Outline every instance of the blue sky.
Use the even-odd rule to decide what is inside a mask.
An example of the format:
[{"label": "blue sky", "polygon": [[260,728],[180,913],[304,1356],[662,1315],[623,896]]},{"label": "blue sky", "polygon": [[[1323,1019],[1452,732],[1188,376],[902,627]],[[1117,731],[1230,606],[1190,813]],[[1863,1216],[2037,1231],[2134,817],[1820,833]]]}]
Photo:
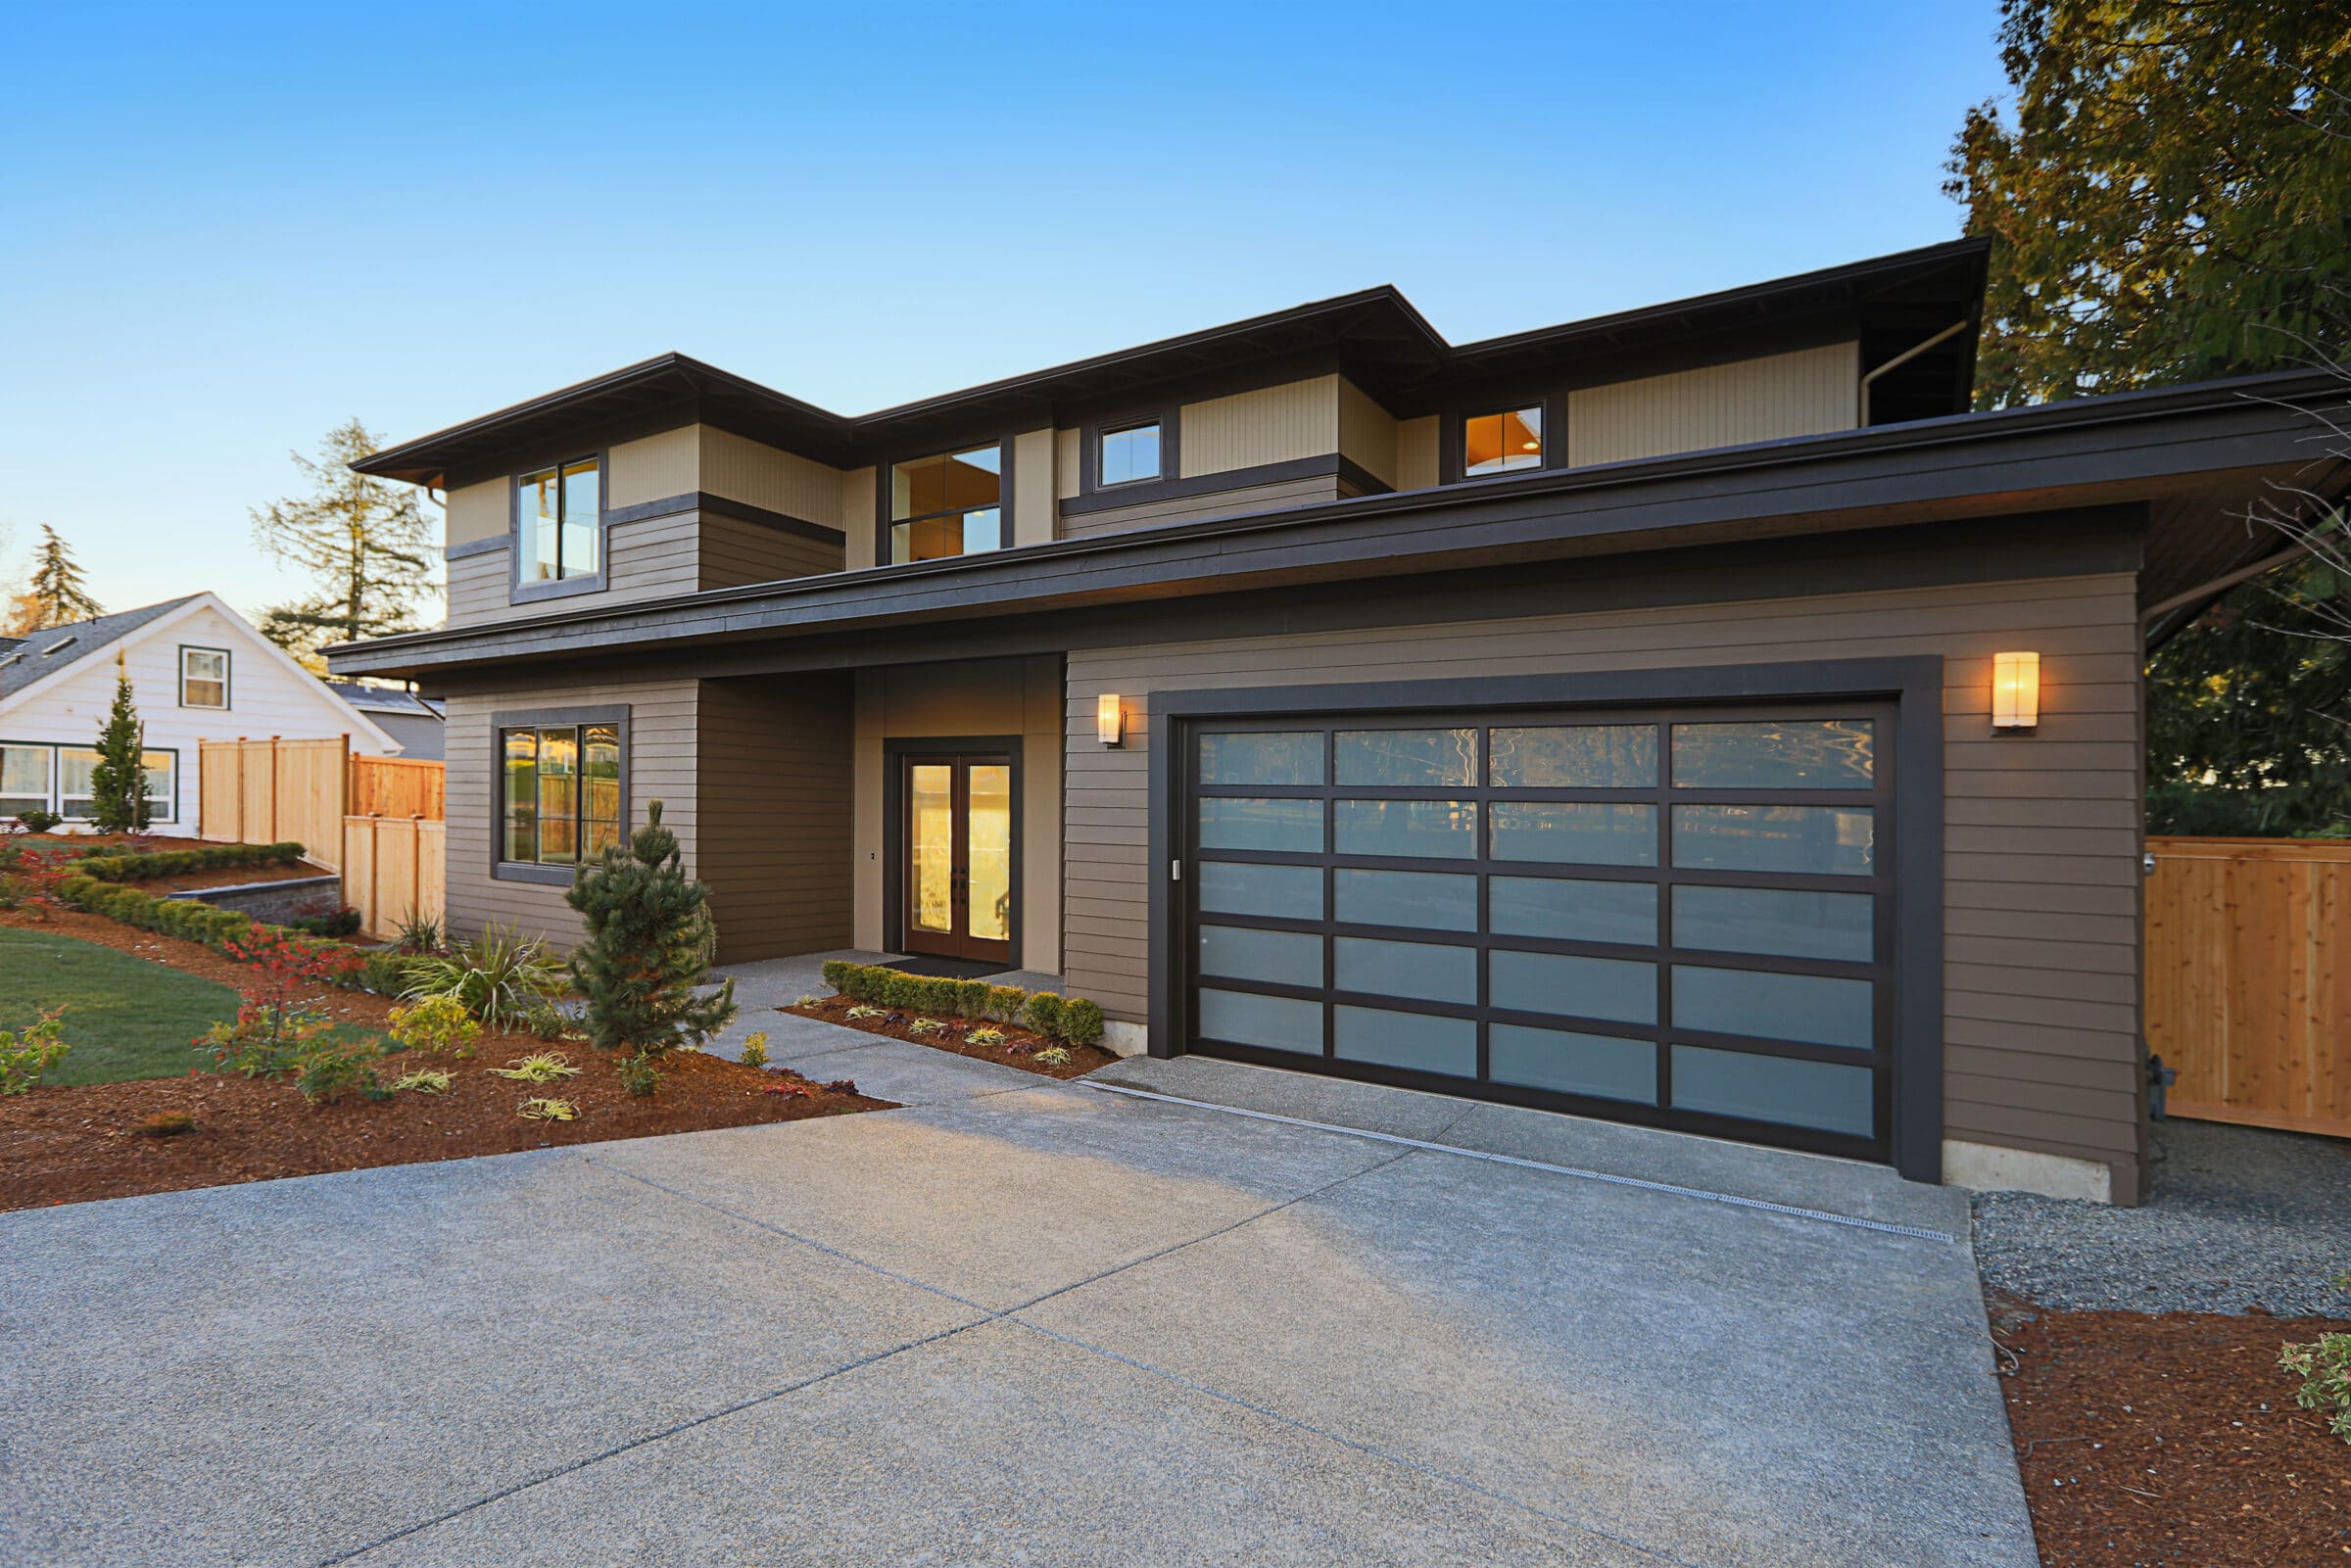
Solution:
[{"label": "blue sky", "polygon": [[398,440],[672,348],[848,413],[1382,282],[1398,284],[1457,343],[1949,239],[1958,230],[1940,168],[1966,107],[1999,94],[1995,2],[1742,4],[1080,6],[103,5],[9,7],[9,90],[0,112],[0,525],[13,525],[12,570],[44,521],[73,543],[100,599],[117,608],[209,586],[249,611],[295,589],[249,545],[246,510],[293,488],[287,453],[352,414]]}]

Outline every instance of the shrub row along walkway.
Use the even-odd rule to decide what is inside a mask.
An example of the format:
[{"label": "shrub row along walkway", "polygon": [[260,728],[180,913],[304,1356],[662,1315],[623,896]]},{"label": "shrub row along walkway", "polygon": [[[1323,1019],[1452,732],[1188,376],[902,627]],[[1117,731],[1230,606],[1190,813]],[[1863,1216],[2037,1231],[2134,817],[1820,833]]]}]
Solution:
[{"label": "shrub row along walkway", "polygon": [[[745,1007],[779,1061],[910,1103],[908,1110],[0,1214],[0,1450],[11,1454],[0,1561],[466,1563],[948,1562],[1961,1565],[2023,1568],[2035,1562],[1956,1201],[1796,1155],[1716,1148],[1684,1178],[1922,1224],[1910,1235],[1133,1097]],[[1626,1130],[1415,1095],[1375,1113],[1417,1138],[1586,1165],[1655,1158]],[[1130,1063],[1104,1074],[1206,1095],[1217,1088]]]}]

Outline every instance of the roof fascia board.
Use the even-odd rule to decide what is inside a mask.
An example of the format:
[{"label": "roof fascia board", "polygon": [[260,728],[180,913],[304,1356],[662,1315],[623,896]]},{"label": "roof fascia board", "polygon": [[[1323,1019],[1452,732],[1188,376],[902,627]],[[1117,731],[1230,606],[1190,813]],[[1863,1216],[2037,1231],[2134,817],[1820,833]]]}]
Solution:
[{"label": "roof fascia board", "polygon": [[329,652],[341,672],[365,673],[549,652],[568,642],[765,635],[1069,603],[1084,594],[1139,593],[1178,583],[1240,582],[1384,559],[1392,569],[1437,569],[1449,559],[1481,553],[1519,554],[1606,538],[1666,541],[1704,529],[1774,520],[1795,530],[1847,526],[1838,518],[1898,506],[1957,506],[1988,496],[2013,510],[2017,497],[2292,462],[2307,432],[2275,403],[2219,398],[2209,386],[2192,398],[2180,389],[1969,416],[1665,459],[1525,476],[1033,546],[1016,551],[734,589],[542,620],[416,635]]}]

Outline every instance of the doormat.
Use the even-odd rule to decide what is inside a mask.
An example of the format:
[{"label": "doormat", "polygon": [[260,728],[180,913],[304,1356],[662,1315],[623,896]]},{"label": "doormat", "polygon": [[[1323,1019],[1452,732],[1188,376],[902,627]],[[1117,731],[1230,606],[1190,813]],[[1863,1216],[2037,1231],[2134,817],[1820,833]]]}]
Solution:
[{"label": "doormat", "polygon": [[885,960],[885,967],[917,976],[970,979],[1008,972],[1002,963],[918,955]]}]

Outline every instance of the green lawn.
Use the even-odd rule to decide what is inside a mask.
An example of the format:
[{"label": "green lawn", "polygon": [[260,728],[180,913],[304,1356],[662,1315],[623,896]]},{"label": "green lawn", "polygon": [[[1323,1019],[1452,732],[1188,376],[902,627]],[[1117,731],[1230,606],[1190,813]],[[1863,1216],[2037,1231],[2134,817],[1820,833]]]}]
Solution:
[{"label": "green lawn", "polygon": [[215,1022],[235,1018],[239,993],[224,985],[85,940],[24,928],[0,927],[0,1028],[16,1028],[33,1021],[41,1012],[65,1004],[63,1033],[72,1049],[42,1082],[67,1085],[174,1076],[207,1063],[190,1045]]}]

